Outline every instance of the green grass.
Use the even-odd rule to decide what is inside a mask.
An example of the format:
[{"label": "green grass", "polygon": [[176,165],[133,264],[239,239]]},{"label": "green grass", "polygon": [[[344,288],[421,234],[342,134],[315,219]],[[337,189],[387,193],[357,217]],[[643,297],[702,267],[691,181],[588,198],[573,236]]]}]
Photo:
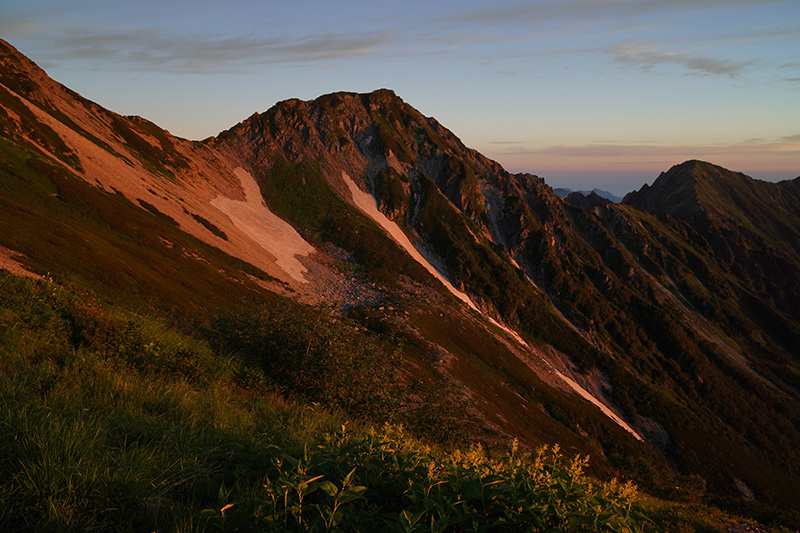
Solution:
[{"label": "green grass", "polygon": [[150,319],[102,308],[92,296],[64,289],[49,278],[34,281],[0,273],[0,503],[0,517],[7,529],[47,531],[109,530],[122,531],[290,530],[307,531],[456,531],[498,528],[508,531],[641,531],[649,523],[636,508],[637,493],[631,485],[594,481],[583,474],[585,459],[565,459],[557,449],[523,453],[514,447],[508,455],[489,457],[478,448],[449,452],[423,445],[397,425],[373,429],[342,414],[333,414],[311,403],[290,401],[277,392],[277,377],[245,356],[213,349],[205,342],[177,333]]}]

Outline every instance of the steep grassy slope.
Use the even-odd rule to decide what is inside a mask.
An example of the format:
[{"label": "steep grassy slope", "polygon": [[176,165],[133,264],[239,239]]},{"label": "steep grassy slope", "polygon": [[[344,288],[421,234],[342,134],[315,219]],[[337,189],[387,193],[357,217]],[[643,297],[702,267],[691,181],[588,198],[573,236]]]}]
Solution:
[{"label": "steep grassy slope", "polygon": [[[260,182],[271,209],[297,224],[311,242],[332,241],[351,254],[370,279],[377,280],[395,311],[370,310],[365,316],[382,316],[386,327],[398,330],[406,341],[405,358],[413,363],[413,378],[423,383],[443,377],[456,387],[456,395],[466,399],[475,416],[495,429],[488,434],[493,439],[517,436],[529,443],[544,443],[553,435],[559,435],[563,446],[596,454],[595,467],[611,473],[610,456],[640,454],[648,456],[655,469],[665,469],[664,461],[641,449],[633,439],[595,408],[558,389],[565,386],[541,360],[512,342],[497,342],[496,333],[488,334],[479,317],[459,309],[456,299],[415,292],[414,283],[440,286],[360,211],[352,206],[340,178],[342,171],[368,181],[390,174],[401,191],[412,175],[423,192],[411,191],[405,201],[416,200],[417,220],[387,212],[418,246],[425,256],[459,287],[467,289],[478,307],[525,332],[535,344],[550,343],[578,358],[590,359],[596,348],[573,332],[519,269],[509,263],[507,255],[453,205],[430,178],[410,168],[401,172],[416,148],[404,146],[415,127],[423,134],[436,137],[442,148],[456,153],[461,145],[444,129],[427,121],[407,105],[397,112],[398,98],[387,90],[367,95],[339,94],[326,96],[313,103],[291,100],[253,117],[210,141],[214,148],[243,158]],[[380,128],[403,134],[399,139]],[[383,151],[388,144],[396,147],[388,154]],[[447,144],[433,129],[449,137]],[[537,369],[527,365],[532,359]]]},{"label": "steep grassy slope", "polygon": [[[648,531],[691,527],[715,532],[732,519],[699,506],[673,505],[641,497],[631,484],[601,483],[584,475],[585,458],[566,459],[556,448],[527,453],[516,447],[490,458],[479,448],[446,452],[423,445],[394,425],[377,430],[311,404],[287,400],[275,390],[282,376],[241,353],[220,353],[203,341],[168,330],[158,321],[103,306],[88,294],[65,289],[48,278],[34,281],[0,273],[0,515],[5,529],[48,531],[257,531],[459,531],[493,527],[509,531]],[[259,326],[262,338],[285,335],[285,324],[263,321]],[[246,345],[253,332],[223,328],[229,344],[237,339]],[[309,321],[299,321],[294,334],[315,326]]]},{"label": "steep grassy slope", "polygon": [[134,308],[151,308],[189,316],[203,309],[264,293],[248,279],[247,273],[267,280],[266,275],[258,269],[235,259],[179,230],[173,220],[153,208],[152,212],[133,204],[122,195],[107,193],[89,185],[66,169],[43,159],[35,153],[0,139],[0,151],[3,161],[3,178],[0,184],[0,245],[25,254],[25,263],[30,270],[42,274],[49,273],[96,291],[108,301],[123,302]]},{"label": "steep grassy slope", "polygon": [[[182,231],[209,245],[256,267],[270,276],[296,287],[301,284],[303,268],[293,257],[289,268],[280,243],[286,242],[286,249],[311,249],[284,225],[276,224],[258,194],[247,196],[253,187],[252,179],[237,163],[200,144],[177,138],[148,121],[136,116],[123,117],[86,100],[48,77],[41,69],[6,43],[0,41],[0,128],[3,140],[26,153],[18,157],[38,159],[91,186],[120,196],[156,215],[162,214]],[[257,232],[247,225],[259,222],[262,226]]]},{"label": "steep grassy slope", "polygon": [[[276,298],[253,281],[269,281],[272,287],[283,288],[261,270],[227,255],[185,232],[187,220],[196,221],[207,241],[224,243],[231,234],[197,213],[207,213],[201,205],[184,203],[175,191],[191,194],[194,177],[181,171],[200,164],[191,158],[175,163],[183,151],[170,155],[182,143],[143,120],[119,117],[75,96],[50,80],[33,65],[23,61],[4,82],[3,90],[28,77],[31,90],[22,94],[6,91],[8,108],[41,110],[4,122],[4,162],[0,244],[24,255],[27,268],[93,291],[104,300],[141,312],[155,311],[183,327],[205,320],[219,308],[232,309],[243,301],[274,302]],[[390,306],[388,310],[370,307],[353,310],[350,314],[366,326],[389,335],[384,342],[399,342],[407,365],[400,379],[410,386],[395,409],[407,424],[433,441],[455,443],[480,438],[494,446],[506,446],[516,434],[529,445],[552,443],[554,435],[571,452],[598,451],[594,469],[610,476],[616,472],[604,456],[603,447],[629,449],[632,440],[597,410],[541,381],[473,314],[454,311],[454,300],[369,219],[338,195],[314,162],[296,166],[279,158],[259,176],[270,205],[293,221],[315,243],[324,249],[330,241],[351,252],[351,258],[333,263],[345,273],[367,279]],[[86,142],[120,159],[120,164],[134,182],[142,182],[148,196],[140,199],[126,183],[111,180],[102,170],[64,165],[76,152],[68,146]],[[50,131],[53,147],[62,141],[65,148],[48,150],[42,138],[30,138],[25,129]],[[463,364],[439,366],[433,363],[452,350]],[[188,151],[206,159],[213,152],[224,162],[226,156],[199,146]],[[175,206],[163,207],[169,198],[183,206],[180,225],[172,216]],[[431,318],[448,315],[447,326],[431,328]],[[77,124],[71,115],[92,122],[95,134]],[[127,193],[107,192],[95,186],[98,182],[115,191],[118,184]],[[225,181],[208,183],[211,189],[226,190]],[[96,152],[76,160],[90,163],[100,156]],[[68,113],[56,111],[51,102],[69,106]],[[13,53],[6,51],[4,63],[15,66]],[[266,315],[253,315],[250,324],[266,319]],[[310,321],[319,320],[320,313],[303,315]],[[533,400],[519,406],[520,393]],[[249,353],[251,348],[219,346]],[[590,434],[580,430],[581,426],[598,428]],[[144,166],[133,165],[143,153]],[[150,186],[164,196],[156,199]],[[97,117],[86,112],[96,108]],[[422,302],[418,290],[426,292]]]},{"label": "steep grassy slope", "polygon": [[[462,524],[500,523],[541,528],[574,524],[580,529],[622,530],[625,526],[641,528],[629,515],[635,494],[631,487],[611,485],[591,488],[581,474],[582,462],[560,464],[558,455],[541,453],[535,459],[515,454],[503,462],[495,462],[478,453],[443,455],[421,446],[395,428],[379,433],[345,429],[346,420],[287,402],[270,390],[272,379],[282,379],[283,372],[248,366],[247,353],[224,357],[199,342],[162,329],[157,322],[102,310],[93,299],[63,290],[49,279],[33,282],[1,274],[0,289],[2,368],[0,372],[2,465],[4,484],[1,508],[5,527],[67,530],[93,528],[196,530],[214,527],[325,530],[335,526],[361,530],[387,527],[407,531],[432,523],[437,530]],[[223,329],[228,348],[237,338],[240,345],[254,332],[229,327]],[[285,325],[260,321],[261,337],[290,334]],[[289,390],[303,390],[307,397],[321,399],[305,378]],[[280,342],[272,347],[261,345],[265,357],[275,357],[288,346]],[[519,498],[530,499],[527,512],[519,512]],[[305,362],[307,371],[322,371],[318,362]],[[348,382],[350,394],[360,393],[358,382]],[[297,367],[289,373],[300,378],[304,371]],[[563,495],[549,490],[564,485]],[[300,321],[295,327],[310,327],[312,323]]]}]

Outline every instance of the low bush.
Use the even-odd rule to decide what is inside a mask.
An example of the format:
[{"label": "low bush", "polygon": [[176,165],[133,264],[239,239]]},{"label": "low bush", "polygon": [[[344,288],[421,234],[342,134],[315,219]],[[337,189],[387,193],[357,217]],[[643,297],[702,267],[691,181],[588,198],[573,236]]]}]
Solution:
[{"label": "low bush", "polygon": [[333,530],[418,532],[439,531],[641,531],[647,520],[633,507],[637,497],[635,487],[629,484],[592,482],[582,474],[586,459],[565,460],[557,448],[542,448],[532,455],[519,453],[515,445],[505,458],[490,459],[480,449],[444,454],[418,444],[404,434],[401,428],[386,426],[383,430],[351,435],[344,428],[314,449],[306,449],[302,457],[276,454],[260,488],[253,490],[247,503],[236,501],[227,494],[218,502],[218,508],[206,510],[206,514],[217,526],[240,527],[255,520],[259,527],[278,530],[319,531]]},{"label": "low bush", "polygon": [[325,306],[313,308],[287,301],[277,301],[270,305],[253,306],[237,311],[223,311],[214,319],[206,332],[206,336],[213,347],[219,351],[236,354],[245,361],[258,365],[274,382],[285,390],[306,400],[344,409],[353,416],[369,419],[378,416],[384,417],[397,407],[397,376],[400,360],[398,350],[392,337],[381,337],[357,331],[355,327],[332,316]]}]

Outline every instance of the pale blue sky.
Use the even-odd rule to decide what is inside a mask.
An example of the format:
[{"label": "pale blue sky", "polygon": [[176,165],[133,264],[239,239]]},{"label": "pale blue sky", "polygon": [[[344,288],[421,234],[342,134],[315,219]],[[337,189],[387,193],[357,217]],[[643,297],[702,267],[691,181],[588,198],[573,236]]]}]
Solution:
[{"label": "pale blue sky", "polygon": [[620,195],[653,180],[672,165],[691,158],[704,159],[764,180],[788,179],[800,176],[800,1],[690,0],[439,1],[318,1],[96,0],[0,0],[0,35],[43,67],[51,76],[90,99],[119,113],[142,115],[179,136],[195,139],[208,137],[286,98],[310,99],[338,90],[365,92],[387,86],[423,113],[435,117],[465,142],[513,171],[527,171],[544,177],[552,187],[604,188]]}]

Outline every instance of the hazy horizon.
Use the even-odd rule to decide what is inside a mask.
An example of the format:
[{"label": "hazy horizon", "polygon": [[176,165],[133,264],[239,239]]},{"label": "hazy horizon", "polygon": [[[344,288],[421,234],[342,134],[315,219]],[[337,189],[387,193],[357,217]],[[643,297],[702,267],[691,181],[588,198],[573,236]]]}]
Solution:
[{"label": "hazy horizon", "polygon": [[[574,191],[590,191],[595,188],[609,192],[621,198],[626,194],[639,189],[646,184],[651,186],[662,172],[666,172],[673,166],[694,158],[687,158],[680,161],[676,160],[651,171],[611,172],[604,172],[602,167],[592,174],[573,173],[569,170],[563,171],[541,171],[537,173],[521,168],[503,167],[512,173],[529,172],[543,178],[547,184],[553,188],[565,188]],[[757,180],[772,182],[791,180],[800,177],[800,171],[797,176],[786,175],[782,172],[746,172],[739,169],[726,167],[730,170],[743,173]],[[709,163],[721,164],[709,159]]]},{"label": "hazy horizon", "polygon": [[335,5],[320,1],[292,3],[231,1],[224,5],[210,1],[148,0],[134,4],[85,0],[73,2],[3,0],[0,35],[41,66],[56,80],[117,113],[141,115],[178,136],[199,140],[216,134],[288,97],[307,100],[335,91],[369,92],[384,86],[458,135],[466,145],[501,163],[507,170],[541,175],[551,186],[578,189],[601,188],[620,195],[653,182],[661,171],[688,159],[701,159],[765,180],[793,179],[800,174],[800,4],[792,1],[646,0],[499,2],[382,3],[355,1]]}]

